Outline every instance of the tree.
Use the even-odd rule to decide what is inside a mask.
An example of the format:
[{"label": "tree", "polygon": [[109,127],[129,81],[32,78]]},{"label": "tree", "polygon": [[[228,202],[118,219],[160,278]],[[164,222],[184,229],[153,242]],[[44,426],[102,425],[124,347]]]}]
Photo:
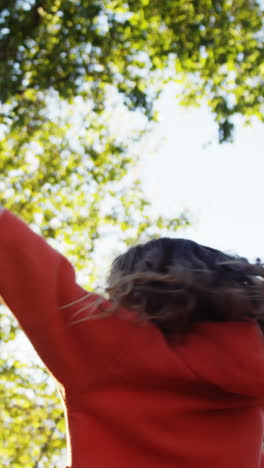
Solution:
[{"label": "tree", "polygon": [[[194,104],[204,96],[219,124],[219,139],[224,142],[232,137],[232,116],[239,114],[249,118],[254,115],[263,120],[263,23],[263,5],[257,0],[132,0],[125,1],[120,0],[9,0],[8,7],[4,1],[0,7],[1,30],[0,41],[0,100],[5,103],[15,98],[19,105],[12,111],[12,119],[19,121],[25,115],[32,99],[35,107],[38,92],[52,89],[57,91],[60,97],[69,99],[77,94],[92,98],[95,110],[99,112],[104,106],[105,87],[110,84],[123,94],[125,102],[130,109],[141,109],[149,118],[153,117],[153,103],[164,81],[159,73],[160,86],[153,82],[156,71],[171,67],[171,78],[185,82],[183,105]],[[5,112],[2,117],[5,122]]]},{"label": "tree", "polygon": [[26,467],[55,466],[51,464],[59,457],[65,445],[65,426],[62,408],[57,395],[54,391],[54,387],[50,385],[50,377],[42,366],[35,364],[34,368],[10,357],[0,361],[1,369],[0,389],[1,405],[1,466]]}]

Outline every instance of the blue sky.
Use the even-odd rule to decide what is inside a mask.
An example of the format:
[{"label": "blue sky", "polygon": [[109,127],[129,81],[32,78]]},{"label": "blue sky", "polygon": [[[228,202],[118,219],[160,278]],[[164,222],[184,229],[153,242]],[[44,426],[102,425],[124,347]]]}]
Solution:
[{"label": "blue sky", "polygon": [[[264,154],[263,146],[264,140],[264,125],[256,120],[251,127],[244,127],[242,120],[238,118],[234,144],[219,145],[217,141],[217,127],[209,110],[206,105],[196,109],[182,109],[175,99],[176,89],[174,84],[167,86],[159,101],[160,123],[152,137],[152,146],[144,157],[139,171],[147,197],[151,200],[155,212],[176,217],[182,210],[187,212],[193,226],[176,234],[220,249],[237,253],[252,258],[259,256],[264,258],[264,217],[263,196]],[[214,144],[205,145],[210,139]]]}]

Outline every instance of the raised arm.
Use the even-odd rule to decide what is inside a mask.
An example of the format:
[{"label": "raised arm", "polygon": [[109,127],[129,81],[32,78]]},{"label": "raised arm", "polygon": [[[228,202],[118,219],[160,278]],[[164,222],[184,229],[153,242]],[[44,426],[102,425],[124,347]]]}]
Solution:
[{"label": "raised arm", "polygon": [[[51,247],[43,238],[32,232],[26,224],[7,210],[3,210],[0,216],[0,295],[17,319],[40,356],[54,376],[64,385],[86,385],[101,368],[103,373],[113,360],[115,353],[119,352],[120,339],[123,343],[126,338],[124,334],[125,323],[113,317],[97,320],[89,320],[75,325],[71,325],[73,313],[81,306],[79,301],[76,306],[63,308],[62,306],[84,298],[88,293],[76,284],[74,270],[69,261]],[[89,302],[94,302],[96,295],[90,293],[85,301],[89,307]]]}]

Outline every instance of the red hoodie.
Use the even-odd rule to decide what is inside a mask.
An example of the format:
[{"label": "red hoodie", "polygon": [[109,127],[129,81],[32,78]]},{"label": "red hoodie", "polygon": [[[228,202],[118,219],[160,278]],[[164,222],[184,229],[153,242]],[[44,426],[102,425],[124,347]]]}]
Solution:
[{"label": "red hoodie", "polygon": [[169,344],[159,330],[150,323],[140,325],[123,319],[127,312],[123,308],[115,315],[97,320],[89,320],[71,326],[72,315],[84,304],[94,300],[95,295],[91,294],[84,301],[68,308],[60,308],[85,296],[87,292],[76,284],[74,271],[70,263],[6,209],[0,217],[0,294],[16,317],[43,361],[64,389],[69,435],[70,467],[78,468],[260,468],[263,433],[262,411],[264,394],[264,340],[259,328],[253,323],[202,323],[181,343]]}]

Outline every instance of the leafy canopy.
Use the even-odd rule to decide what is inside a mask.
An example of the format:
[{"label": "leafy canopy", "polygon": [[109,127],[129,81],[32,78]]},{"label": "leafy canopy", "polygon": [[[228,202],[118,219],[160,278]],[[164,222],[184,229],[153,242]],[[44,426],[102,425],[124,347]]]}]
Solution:
[{"label": "leafy canopy", "polygon": [[263,121],[263,79],[264,75],[263,58],[263,8],[258,0],[129,0],[125,2],[121,0],[9,0],[8,5],[4,1],[0,11],[0,100],[5,103],[11,99],[22,100],[15,118],[21,118],[25,90],[29,92],[26,99],[35,96],[37,91],[56,90],[62,98],[70,99],[77,94],[92,97],[95,110],[100,111],[104,106],[105,86],[111,84],[122,94],[129,109],[141,109],[150,119],[154,116],[152,103],[162,86],[163,77],[159,74],[159,86],[152,72],[164,70],[170,65],[170,78],[184,82],[183,105],[192,105],[198,102],[201,97],[205,97],[219,125],[219,141],[229,140],[232,135],[232,116],[239,114],[247,117],[256,116]]}]

